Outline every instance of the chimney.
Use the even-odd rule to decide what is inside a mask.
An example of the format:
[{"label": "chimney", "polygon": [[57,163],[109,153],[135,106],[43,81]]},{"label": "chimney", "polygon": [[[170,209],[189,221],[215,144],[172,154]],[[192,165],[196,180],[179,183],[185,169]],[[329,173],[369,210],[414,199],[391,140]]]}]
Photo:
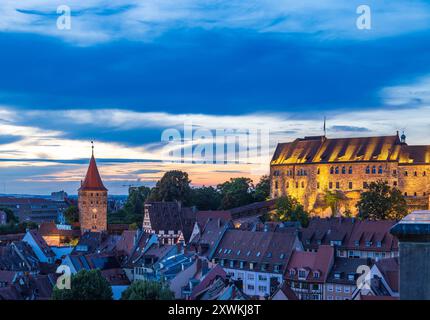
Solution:
[{"label": "chimney", "polygon": [[430,300],[430,210],[428,211],[415,211],[408,215],[391,228],[390,232],[399,239],[399,264],[400,271],[399,288],[401,300]]}]

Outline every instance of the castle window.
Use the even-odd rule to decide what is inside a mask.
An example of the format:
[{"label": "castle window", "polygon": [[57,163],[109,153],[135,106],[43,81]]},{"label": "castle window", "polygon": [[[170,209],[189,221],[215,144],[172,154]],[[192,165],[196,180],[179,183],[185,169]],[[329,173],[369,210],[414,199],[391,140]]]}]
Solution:
[{"label": "castle window", "polygon": [[397,186],[397,181],[394,181],[393,184],[395,186]]},{"label": "castle window", "polygon": [[408,193],[406,192],[405,191],[404,196],[408,196]]},{"label": "castle window", "polygon": [[299,184],[300,183],[296,182],[296,188],[299,188]]},{"label": "castle window", "polygon": [[321,188],[320,187],[320,183],[318,181],[317,183],[317,189]]},{"label": "castle window", "polygon": [[378,171],[379,174],[382,174],[383,172],[382,166],[379,166]]},{"label": "castle window", "polygon": [[423,175],[424,176],[426,176],[426,172],[424,170]]},{"label": "castle window", "polygon": [[306,175],[307,177],[307,171],[305,170],[303,172],[305,177]]},{"label": "castle window", "polygon": [[370,174],[370,166],[367,166],[365,172],[366,174]]},{"label": "castle window", "polygon": [[304,188],[305,186],[304,182],[302,180],[301,185],[301,187]]},{"label": "castle window", "polygon": [[393,175],[397,175],[397,170],[393,170]]},{"label": "castle window", "polygon": [[346,174],[346,168],[344,167],[342,167],[342,174]]},{"label": "castle window", "polygon": [[335,174],[339,174],[339,167],[336,167],[335,170]]},{"label": "castle window", "polygon": [[338,182],[336,182],[336,189],[340,189],[340,183]]},{"label": "castle window", "polygon": [[333,183],[331,182],[329,182],[329,189],[332,189],[333,187]]},{"label": "castle window", "polygon": [[320,174],[320,168],[317,168],[317,174]]},{"label": "castle window", "polygon": [[287,188],[289,188],[289,182],[287,182],[286,187]]},{"label": "castle window", "polygon": [[414,173],[414,176],[417,176],[418,174],[416,170]]},{"label": "castle window", "polygon": [[406,170],[404,173],[404,176],[408,176],[408,172]]},{"label": "castle window", "polygon": [[330,174],[333,174],[334,173],[334,169],[332,166],[330,169]]},{"label": "castle window", "polygon": [[376,174],[376,166],[372,166],[372,174]]},{"label": "castle window", "polygon": [[278,181],[275,181],[275,189],[278,189]]},{"label": "castle window", "polygon": [[416,197],[417,196],[417,192],[414,192],[414,196]]},{"label": "castle window", "polygon": [[351,165],[349,168],[349,174],[352,174],[353,173],[353,169]]},{"label": "castle window", "polygon": [[300,176],[301,176],[301,170],[297,170],[297,175]]},{"label": "castle window", "polygon": [[352,189],[353,187],[353,183],[351,182],[349,182],[349,189]]}]

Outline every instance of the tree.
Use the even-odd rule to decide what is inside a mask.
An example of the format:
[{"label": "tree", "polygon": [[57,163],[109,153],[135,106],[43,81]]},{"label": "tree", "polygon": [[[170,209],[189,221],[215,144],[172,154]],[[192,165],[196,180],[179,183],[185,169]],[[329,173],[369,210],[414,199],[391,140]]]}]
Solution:
[{"label": "tree", "polygon": [[362,219],[381,220],[388,219],[399,220],[408,214],[406,201],[399,190],[396,188],[391,188],[386,181],[378,181],[370,183],[368,190],[362,193],[359,201],[357,204],[357,208],[359,212],[358,216]]},{"label": "tree", "polygon": [[0,211],[4,211],[6,213],[7,219],[7,223],[10,224],[17,224],[19,221],[18,217],[16,217],[12,210],[9,208],[4,208],[0,207]]},{"label": "tree", "polygon": [[73,205],[72,205],[65,210],[64,215],[66,222],[66,223],[70,225],[76,222],[79,222],[79,212],[77,207]]},{"label": "tree", "polygon": [[307,227],[309,220],[309,215],[304,209],[302,205],[294,198],[288,195],[280,197],[276,200],[275,207],[275,212],[271,216],[271,221],[289,222],[287,221],[296,222],[300,222],[303,227]]},{"label": "tree", "polygon": [[113,294],[112,289],[108,281],[102,276],[101,271],[97,269],[88,271],[84,269],[71,277],[71,289],[59,289],[55,286],[52,295],[52,299],[55,300],[113,300]]},{"label": "tree", "polygon": [[207,187],[204,186],[199,188],[193,188],[191,192],[191,204],[197,207],[198,210],[215,210],[219,209],[221,202],[221,195],[216,189],[211,186]]},{"label": "tree", "polygon": [[138,215],[142,215],[143,217],[143,210],[144,204],[151,192],[151,188],[144,186],[141,186],[137,187],[133,187],[129,188],[129,194],[126,202],[124,206],[125,210],[130,214]]},{"label": "tree", "polygon": [[270,195],[270,177],[267,175],[265,175],[260,178],[259,184],[258,182],[256,186],[255,185],[254,199],[256,202],[265,201]]},{"label": "tree", "polygon": [[251,179],[243,177],[238,178],[232,178],[228,181],[218,185],[217,187],[221,195],[221,204],[220,208],[225,210],[249,204],[253,202],[253,192],[254,188]]},{"label": "tree", "polygon": [[326,189],[324,197],[324,200],[327,206],[331,208],[331,212],[332,212],[331,216],[333,217],[341,215],[340,214],[340,207],[343,202],[347,200],[347,198],[344,194],[344,193],[339,190],[331,191]]},{"label": "tree", "polygon": [[174,300],[174,295],[172,291],[171,291],[166,283],[158,281],[152,281],[146,280],[144,281],[135,281],[122,293],[121,300]]},{"label": "tree", "polygon": [[185,205],[189,205],[191,194],[190,180],[187,173],[177,170],[173,170],[165,173],[161,179],[157,182],[156,186],[152,190],[150,195],[147,201],[180,201]]}]

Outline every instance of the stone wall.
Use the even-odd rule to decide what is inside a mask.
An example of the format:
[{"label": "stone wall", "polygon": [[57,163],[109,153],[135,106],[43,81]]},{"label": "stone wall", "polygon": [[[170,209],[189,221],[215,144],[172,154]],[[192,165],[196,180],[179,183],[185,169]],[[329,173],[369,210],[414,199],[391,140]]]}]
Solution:
[{"label": "stone wall", "polygon": [[327,216],[331,214],[331,210],[324,204],[324,197],[326,190],[334,191],[341,190],[349,200],[342,201],[340,211],[350,210],[353,214],[357,214],[356,204],[366,185],[379,180],[387,181],[390,186],[399,188],[407,197],[412,209],[428,206],[430,189],[430,165],[400,165],[396,162],[354,162],[352,163],[306,164],[271,165],[271,197],[275,198],[287,194],[295,198],[304,205],[305,209],[313,214],[320,216]]},{"label": "stone wall", "polygon": [[81,230],[82,234],[86,231],[98,232],[102,232],[107,231],[107,191],[86,191],[79,191],[78,207],[79,209],[79,218]]}]

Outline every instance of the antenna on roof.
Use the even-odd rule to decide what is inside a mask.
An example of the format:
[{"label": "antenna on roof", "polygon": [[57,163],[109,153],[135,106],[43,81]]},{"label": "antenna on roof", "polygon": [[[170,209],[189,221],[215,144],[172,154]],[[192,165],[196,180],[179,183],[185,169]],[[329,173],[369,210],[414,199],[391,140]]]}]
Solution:
[{"label": "antenna on roof", "polygon": [[91,140],[91,143],[92,147],[91,145],[92,151],[92,157],[94,157],[94,142],[95,141]]},{"label": "antenna on roof", "polygon": [[323,124],[324,137],[326,137],[326,116],[324,116],[324,126]]}]

